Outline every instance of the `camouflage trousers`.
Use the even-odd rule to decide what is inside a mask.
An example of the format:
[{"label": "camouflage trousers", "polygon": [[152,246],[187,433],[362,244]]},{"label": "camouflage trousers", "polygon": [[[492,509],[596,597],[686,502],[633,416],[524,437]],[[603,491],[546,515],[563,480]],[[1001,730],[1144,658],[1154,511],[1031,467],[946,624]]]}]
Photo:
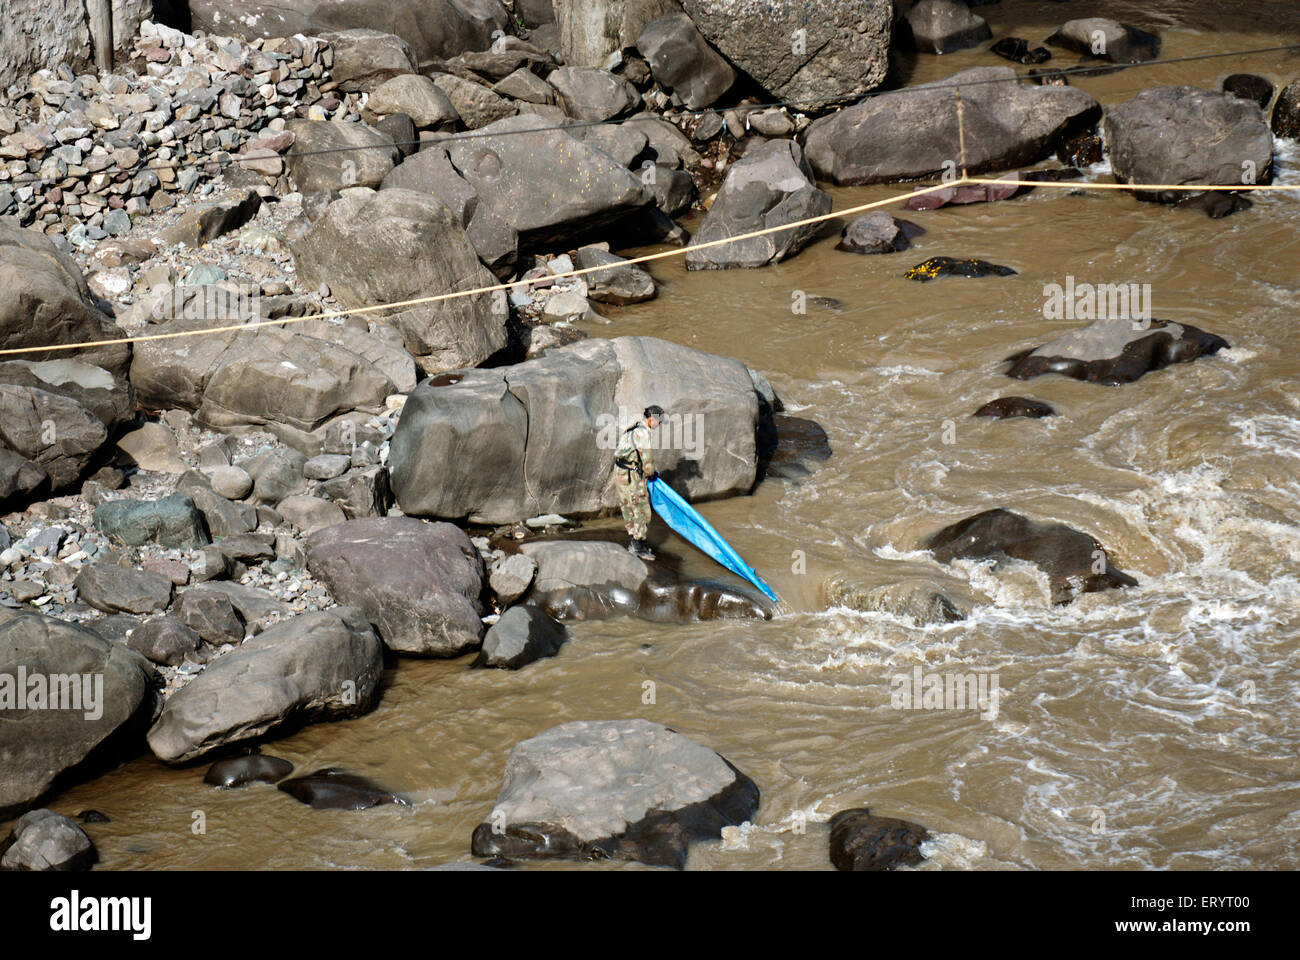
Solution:
[{"label": "camouflage trousers", "polygon": [[616,470],[615,477],[622,513],[628,534],[635,540],[645,540],[652,512],[645,480],[635,472]]}]

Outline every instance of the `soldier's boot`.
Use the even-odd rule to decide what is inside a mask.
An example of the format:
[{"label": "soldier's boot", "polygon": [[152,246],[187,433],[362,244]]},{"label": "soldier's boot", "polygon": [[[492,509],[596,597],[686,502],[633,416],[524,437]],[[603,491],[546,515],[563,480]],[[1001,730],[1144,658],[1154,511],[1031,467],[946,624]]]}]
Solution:
[{"label": "soldier's boot", "polygon": [[647,561],[654,561],[655,555],[645,540],[632,539],[627,548],[629,552],[640,559]]}]

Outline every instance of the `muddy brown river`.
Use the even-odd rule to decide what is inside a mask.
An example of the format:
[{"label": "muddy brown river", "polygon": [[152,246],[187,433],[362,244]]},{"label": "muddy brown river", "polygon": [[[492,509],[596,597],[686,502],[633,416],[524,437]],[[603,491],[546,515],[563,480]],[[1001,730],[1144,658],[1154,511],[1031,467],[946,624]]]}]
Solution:
[{"label": "muddy brown river", "polygon": [[[785,598],[786,610],[771,622],[725,621],[672,627],[628,619],[576,624],[560,655],[517,672],[468,670],[470,661],[401,660],[388,672],[380,706],[361,719],[306,728],[264,748],[302,768],[340,766],[408,796],[413,805],[356,812],[312,810],[265,784],[223,793],[202,784],[204,765],[174,770],[145,755],[53,799],[61,813],[95,807],[113,818],[94,832],[103,865],[116,868],[417,868],[469,857],[470,832],[490,812],[510,746],[566,720],[644,717],[668,725],[725,755],[762,788],[756,821],[692,849],[689,869],[828,869],[826,820],[839,809],[861,805],[925,824],[935,836],[921,869],[1144,868],[1300,868],[1300,330],[1294,305],[1300,282],[1300,194],[1254,194],[1254,208],[1220,221],[1110,193],[1042,189],[1010,201],[903,215],[928,229],[910,251],[881,257],[836,252],[832,232],[787,263],[759,270],[687,273],[677,259],[651,265],[661,294],[648,304],[606,310],[613,321],[591,335],[650,334],[739,359],[768,375],[791,415],[821,423],[834,456],[804,481],[765,481],[753,496],[704,505],[702,512]],[[1083,323],[1043,318],[1045,284],[1150,283],[1154,316],[1189,322],[1228,339],[1231,350],[1114,388],[1049,376],[1023,383],[1004,377],[1000,360]],[[1096,537],[1141,586],[1086,595],[1069,606],[1052,606],[1045,577],[1031,568],[940,567],[917,544],[937,528],[993,506],[1067,523]],[[1300,42],[1300,5],[1275,3],[1030,3],[979,7],[995,31],[1040,42],[1068,17],[1107,15],[1161,33],[1164,58]],[[1300,55],[1274,53],[1131,69],[1072,81],[1109,107],[1155,84],[1184,83],[1215,89],[1231,72],[1258,72],[1279,86],[1300,74]],[[828,602],[825,586],[833,577],[861,592],[920,578],[976,600],[968,620],[933,626]],[[998,711],[894,709],[892,679],[920,668],[925,674],[974,673],[998,681]],[[981,258],[1016,268],[1018,276],[914,283],[901,273],[933,255]],[[1052,403],[1059,417],[999,422],[970,417],[983,402],[1012,393]],[[918,60],[909,81],[937,80],[971,66],[1005,63],[982,49]],[[838,209],[907,190],[889,186],[830,189]],[[1277,182],[1300,184],[1300,147],[1277,141]],[[553,864],[525,869],[646,869],[634,864]],[[796,291],[837,301],[791,312]],[[687,552],[657,523],[651,539],[668,551]],[[687,569],[713,575],[707,560],[690,556]],[[1076,57],[1058,51],[1047,68],[1074,65]],[[207,832],[191,829],[202,810]],[[1104,164],[1087,176],[1109,180]]]}]

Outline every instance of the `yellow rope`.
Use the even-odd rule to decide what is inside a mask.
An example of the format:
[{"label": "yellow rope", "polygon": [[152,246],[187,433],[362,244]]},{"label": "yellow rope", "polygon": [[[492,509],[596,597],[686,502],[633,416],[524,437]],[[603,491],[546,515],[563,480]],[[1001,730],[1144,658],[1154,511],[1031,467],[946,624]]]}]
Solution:
[{"label": "yellow rope", "polygon": [[[1044,181],[963,176],[959,179],[777,226],[761,229],[730,237],[644,255],[624,261],[617,266],[640,264],[742,241],[857,214],[918,196],[970,184],[979,184],[1044,188],[1205,192],[1210,191],[1300,191],[1300,185],[1253,184],[1231,185],[1147,184],[1102,183],[1078,181]],[[279,319],[229,324],[192,330],[139,335],[76,343],[0,349],[0,356],[33,353],[44,353],[155,341],[269,327],[282,327],[296,323],[337,318],[409,307],[507,290],[534,282],[518,280],[436,295],[400,301]],[[607,265],[560,272],[546,279],[555,280],[586,275],[612,269]]]}]

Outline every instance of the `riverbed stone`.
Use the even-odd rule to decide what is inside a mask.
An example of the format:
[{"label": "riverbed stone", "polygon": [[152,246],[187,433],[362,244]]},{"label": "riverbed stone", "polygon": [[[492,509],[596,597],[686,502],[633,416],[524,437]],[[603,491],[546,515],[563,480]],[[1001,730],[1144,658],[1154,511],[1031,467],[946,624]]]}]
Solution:
[{"label": "riverbed stone", "polygon": [[1175,364],[1186,363],[1231,347],[1225,339],[1190,325],[1158,319],[1140,322],[1124,317],[1114,317],[1097,321],[1067,333],[1041,346],[1010,356],[1007,376],[1023,380],[1049,373],[1057,373],[1077,379],[1109,385],[1134,382],[1149,372]]},{"label": "riverbed stone", "polygon": [[67,817],[47,809],[27,812],[15,822],[9,837],[1,846],[0,869],[8,870],[73,872],[89,870],[98,858],[93,844],[80,826]]},{"label": "riverbed stone", "polygon": [[80,599],[91,606],[109,613],[126,613],[143,614],[148,612],[165,610],[171,598],[173,586],[169,579],[151,571],[133,569],[102,561],[83,566],[74,582]]},{"label": "riverbed stone", "polygon": [[132,631],[127,638],[127,645],[156,664],[178,666],[183,663],[187,655],[193,655],[199,648],[202,639],[194,630],[172,617],[160,617],[143,623]]},{"label": "riverbed stone", "polygon": [[921,844],[931,839],[929,832],[920,825],[900,819],[876,816],[866,807],[838,811],[830,820],[829,852],[831,863],[840,871],[887,871],[903,865],[914,866],[926,859],[920,850]]},{"label": "riverbed stone", "polygon": [[571,859],[623,859],[683,869],[692,843],[720,837],[723,827],[738,825],[754,817],[760,796],[756,784],[720,755],[670,729],[643,719],[608,721],[579,721],[563,724],[515,745],[508,756],[502,786],[490,816],[473,831],[472,850],[476,856],[498,856],[508,859],[560,858]]},{"label": "riverbed stone", "polygon": [[183,494],[174,494],[154,501],[122,499],[107,501],[96,507],[93,516],[95,527],[113,542],[129,546],[141,546],[150,542],[165,547],[191,548],[206,545],[209,541],[203,517],[190,496]]},{"label": "riverbed stone", "polygon": [[564,625],[535,606],[515,606],[506,610],[495,625],[489,627],[483,641],[483,648],[474,665],[510,669],[518,669],[538,659],[555,656],[567,638],[567,630]]}]

